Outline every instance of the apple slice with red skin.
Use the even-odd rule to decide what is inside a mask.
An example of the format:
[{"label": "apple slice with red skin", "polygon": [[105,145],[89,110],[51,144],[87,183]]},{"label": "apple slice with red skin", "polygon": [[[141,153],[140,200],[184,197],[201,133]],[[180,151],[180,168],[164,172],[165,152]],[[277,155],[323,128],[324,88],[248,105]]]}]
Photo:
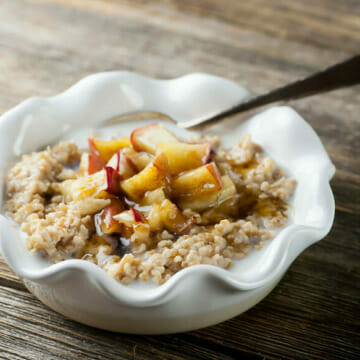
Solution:
[{"label": "apple slice with red skin", "polygon": [[126,179],[134,175],[137,171],[136,167],[133,164],[129,158],[126,152],[122,150],[121,149],[118,153],[114,154],[107,164],[107,166],[111,167],[117,171],[121,175],[122,179]]},{"label": "apple slice with red skin", "polygon": [[97,218],[98,219],[94,220],[100,224],[100,230],[105,234],[118,233],[122,233],[122,227],[120,223],[114,219],[114,216],[120,213],[125,210],[125,205],[122,199],[111,199],[111,204],[105,207],[101,213],[97,214]]},{"label": "apple slice with red skin", "polygon": [[95,173],[99,171],[104,168],[105,164],[100,158],[95,155],[91,154],[89,154],[88,157],[88,174],[90,175]]},{"label": "apple slice with red skin", "polygon": [[96,147],[95,148],[94,139],[89,137],[88,142],[90,152],[88,156],[88,174],[90,175],[95,173],[99,171],[104,168],[105,164],[105,163],[101,157]]},{"label": "apple slice with red skin", "polygon": [[130,138],[133,148],[137,151],[144,151],[155,155],[157,149],[157,145],[166,142],[178,142],[177,138],[164,126],[160,124],[155,123],[139,128],[135,129],[132,133]]},{"label": "apple slice with red skin", "polygon": [[140,203],[145,193],[148,191],[154,190],[160,187],[168,188],[170,181],[167,159],[164,154],[159,154],[152,163],[147,166],[147,167],[137,174],[126,180],[122,181],[121,186],[124,192],[132,199]]},{"label": "apple slice with red skin", "polygon": [[143,219],[142,215],[139,211],[134,208],[132,208],[130,209],[133,215],[135,222],[144,222]]},{"label": "apple slice with red skin", "polygon": [[118,214],[113,217],[119,224],[122,227],[121,234],[123,237],[130,238],[131,236],[134,232],[136,227],[140,225],[144,224],[144,221],[141,213],[132,207],[130,210],[125,210]]},{"label": "apple slice with red skin", "polygon": [[123,211],[120,213],[114,216],[114,219],[120,223],[128,227],[131,227],[139,223],[143,223],[144,221],[141,213],[137,210],[133,208],[131,208],[131,209]]},{"label": "apple slice with red skin", "polygon": [[112,158],[110,159],[106,165],[107,166],[112,168],[119,172],[120,166],[120,159],[121,155],[120,150],[118,153],[114,154]]},{"label": "apple slice with red skin", "polygon": [[209,193],[220,191],[222,187],[222,182],[220,173],[215,163],[212,162],[192,170],[187,171],[181,174],[172,181],[172,185],[173,195],[177,198],[183,198]]},{"label": "apple slice with red skin", "polygon": [[87,176],[81,177],[75,180],[70,180],[64,183],[62,191],[65,195],[73,200],[81,200],[89,197],[100,198],[106,198],[104,199],[112,198],[115,196],[122,196],[123,194],[120,183],[122,179],[118,172],[114,169],[110,167],[105,167],[105,168],[93,174]]},{"label": "apple slice with red skin", "polygon": [[120,183],[121,183],[122,178],[120,174],[114,169],[111,167],[107,167],[107,165],[104,169],[106,173],[106,187],[104,190],[108,193],[117,196],[121,196],[123,192],[122,191]]}]

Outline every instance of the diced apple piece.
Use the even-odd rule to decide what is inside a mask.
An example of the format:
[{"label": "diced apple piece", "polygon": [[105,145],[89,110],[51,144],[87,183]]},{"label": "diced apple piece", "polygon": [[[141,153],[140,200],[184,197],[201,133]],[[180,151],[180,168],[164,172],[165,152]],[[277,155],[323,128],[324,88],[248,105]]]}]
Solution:
[{"label": "diced apple piece", "polygon": [[147,221],[152,231],[160,231],[165,228],[170,231],[176,233],[182,233],[188,229],[195,221],[195,217],[186,218],[175,204],[166,198],[161,204],[154,204],[151,209],[147,216]]},{"label": "diced apple piece", "polygon": [[171,175],[175,175],[188,170],[197,168],[207,163],[211,151],[211,147],[209,143],[201,144],[192,144],[177,142],[172,142],[168,143],[162,143],[158,145],[157,150],[158,153],[163,152],[168,160],[169,166],[169,170]]},{"label": "diced apple piece", "polygon": [[108,193],[116,196],[120,196],[122,194],[122,190],[120,184],[122,179],[120,175],[117,171],[110,167],[105,167],[106,177],[106,187],[104,190]]},{"label": "diced apple piece", "polygon": [[142,170],[153,161],[154,157],[151,155],[145,152],[138,152],[132,148],[130,147],[122,150],[123,153],[125,153],[130,162],[134,165],[137,171],[141,171]]},{"label": "diced apple piece", "polygon": [[133,164],[128,157],[126,153],[122,150],[115,154],[114,154],[107,164],[107,166],[112,168],[117,171],[120,175],[122,179],[126,179],[134,175],[137,171],[136,167]]},{"label": "diced apple piece", "polygon": [[202,223],[205,225],[214,224],[219,223],[222,219],[226,219],[230,217],[235,218],[239,218],[239,205],[237,201],[236,196],[223,202],[219,205],[215,207],[210,207],[209,209],[204,211],[201,215]]},{"label": "diced apple piece", "polygon": [[161,204],[166,198],[165,192],[163,188],[159,188],[152,191],[149,191],[145,193],[141,203],[142,206],[147,206],[155,204]]},{"label": "diced apple piece", "polygon": [[69,183],[63,184],[63,189],[62,193],[69,193],[73,200],[80,200],[88,197],[103,198],[112,198],[113,195],[118,196],[122,194],[122,191],[120,185],[121,178],[119,174],[113,169],[109,167],[104,167],[106,168],[94,174],[84,177],[80,178]]},{"label": "diced apple piece", "polygon": [[194,195],[199,196],[199,195],[219,191],[222,186],[221,176],[214,162],[208,164],[198,168],[183,173],[173,180],[172,185],[173,193],[176,198],[184,198],[194,196]]},{"label": "diced apple piece", "polygon": [[86,199],[76,201],[73,203],[80,213],[81,216],[92,215],[99,212],[100,211],[107,207],[110,203],[110,199],[102,199],[88,198],[84,198]]},{"label": "diced apple piece", "polygon": [[134,232],[136,226],[142,224],[143,224],[143,219],[142,215],[138,211],[133,208],[129,210],[124,211],[119,214],[115,215],[113,218],[119,223],[122,228],[121,230],[121,234],[123,237],[130,238]]},{"label": "diced apple piece", "polygon": [[[119,152],[122,149],[131,145],[130,143],[130,139],[127,137],[122,137],[121,139],[115,140],[104,141],[96,139],[90,138],[88,143],[92,142],[94,147],[100,156],[104,163],[107,163],[115,153]],[[90,152],[93,153],[93,151]]]},{"label": "diced apple piece", "polygon": [[161,205],[161,209],[160,210],[163,223],[165,228],[170,231],[176,233],[182,233],[188,229],[195,221],[195,217],[186,218],[176,205],[169,200],[165,199]]},{"label": "diced apple piece", "polygon": [[90,153],[89,152],[88,158],[87,165],[88,163],[87,172],[90,176],[91,175],[99,171],[104,168],[105,164],[105,163],[102,159],[96,147],[95,148],[94,139],[89,137],[88,141]]},{"label": "diced apple piece", "polygon": [[236,189],[235,185],[231,178],[227,175],[225,175],[221,177],[222,185],[223,185],[219,195],[218,194],[216,206],[220,205],[225,201],[235,196],[237,192]]},{"label": "diced apple piece", "polygon": [[131,143],[133,147],[136,151],[145,151],[154,154],[156,153],[157,145],[166,142],[178,142],[177,138],[169,131],[168,131],[164,125],[154,123],[134,130],[131,135]]},{"label": "diced apple piece", "polygon": [[99,171],[104,168],[105,164],[101,159],[92,154],[89,154],[88,157],[88,174],[90,175],[95,173]]},{"label": "diced apple piece", "polygon": [[222,189],[215,192],[202,194],[193,194],[192,196],[179,199],[177,203],[181,209],[189,208],[195,211],[202,211],[212,207],[216,207],[220,205],[226,201],[232,198],[236,195],[236,189],[234,184],[230,177],[226,175],[221,177],[222,185]]},{"label": "diced apple piece", "polygon": [[125,205],[123,201],[119,199],[111,199],[111,203],[107,206],[105,208],[102,213],[98,214],[96,221],[95,221],[100,227],[101,232],[105,234],[118,233],[122,233],[122,226],[118,221],[114,219],[114,216],[120,213],[125,210]]},{"label": "diced apple piece", "polygon": [[160,204],[155,203],[152,207],[146,218],[148,223],[150,227],[150,230],[154,231],[158,231],[162,230],[164,226],[161,214],[161,208]]},{"label": "diced apple piece", "polygon": [[152,164],[149,165],[139,173],[128,179],[124,180],[121,184],[123,191],[132,199],[137,201],[141,201],[145,193],[148,191],[154,190],[160,187],[167,187],[169,183],[169,178],[167,158],[164,154],[159,154],[154,160]]},{"label": "diced apple piece", "polygon": [[111,159],[107,162],[106,166],[109,167],[110,167],[119,172],[120,166],[120,158],[121,156],[119,151],[118,153],[114,154]]},{"label": "diced apple piece", "polygon": [[114,216],[114,219],[120,223],[128,227],[132,227],[132,226],[143,222],[143,220],[142,216],[140,212],[133,208],[129,210],[123,211],[120,213]]},{"label": "diced apple piece", "polygon": [[133,208],[129,209],[132,211],[135,222],[143,222],[143,218],[141,213],[137,210]]},{"label": "diced apple piece", "polygon": [[100,171],[95,173],[91,175],[77,179],[68,184],[64,182],[63,186],[66,192],[69,191],[70,195],[73,200],[80,200],[89,197],[93,197],[98,191],[106,188],[106,173],[104,169]]},{"label": "diced apple piece", "polygon": [[130,238],[131,242],[139,244],[146,243],[148,243],[150,239],[150,228],[148,224],[144,223],[140,223],[133,226],[133,233]]},{"label": "diced apple piece", "polygon": [[122,179],[126,179],[131,177],[135,174],[137,173],[137,169],[130,160],[126,154],[126,153],[121,151],[120,153],[119,172],[120,176],[121,174]]}]

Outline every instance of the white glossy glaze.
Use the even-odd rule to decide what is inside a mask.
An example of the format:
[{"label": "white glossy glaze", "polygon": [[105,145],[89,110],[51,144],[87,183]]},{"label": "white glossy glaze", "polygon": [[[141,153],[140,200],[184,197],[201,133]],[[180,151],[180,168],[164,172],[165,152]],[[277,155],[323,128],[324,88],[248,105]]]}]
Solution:
[{"label": "white glossy glaze", "polygon": [[[274,287],[291,263],[305,248],[324,237],[331,228],[334,214],[334,201],[329,182],[335,170],[315,132],[296,112],[287,107],[277,107],[268,110],[241,124],[234,119],[214,126],[209,132],[220,134],[226,146],[230,146],[239,140],[243,133],[251,133],[254,141],[258,143],[299,182],[293,202],[292,222],[260,251],[253,251],[249,256],[235,264],[229,271],[210,266],[202,265],[188,268],[178,273],[162,286],[155,286],[145,283],[136,283],[131,286],[123,286],[107,275],[102,269],[86,261],[72,260],[52,265],[38,255],[31,255],[26,248],[24,237],[4,217],[0,215],[0,249],[10,267],[22,277],[30,290],[46,304],[57,311],[80,322],[111,330],[135,333],[164,333],[190,330],[210,325],[229,318],[246,310],[262,299]],[[204,74],[194,74],[172,80],[164,81],[149,79],[136,74],[124,72],[114,72],[94,75],[86,78],[62,94],[49,99],[30,99],[0,117],[0,171],[2,180],[10,163],[17,155],[35,150],[64,136],[70,130],[95,127],[101,121],[130,111],[143,109],[163,112],[180,121],[197,117],[232,105],[249,94],[243,88],[227,80]],[[118,129],[126,134],[140,123],[121,124]]]}]

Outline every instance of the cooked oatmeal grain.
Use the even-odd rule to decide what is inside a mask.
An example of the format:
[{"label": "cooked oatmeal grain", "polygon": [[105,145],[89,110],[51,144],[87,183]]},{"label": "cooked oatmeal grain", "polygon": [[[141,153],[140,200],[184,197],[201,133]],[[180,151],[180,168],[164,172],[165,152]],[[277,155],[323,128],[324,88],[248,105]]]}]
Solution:
[{"label": "cooked oatmeal grain", "polygon": [[[93,183],[91,168],[78,171],[73,167],[80,162],[80,151],[73,142],[65,142],[43,151],[24,156],[11,170],[8,176],[7,187],[8,198],[5,207],[8,214],[28,235],[27,244],[30,251],[43,253],[54,263],[70,258],[84,259],[100,266],[110,275],[126,285],[139,278],[144,281],[151,279],[158,284],[162,284],[181,269],[198,264],[208,264],[225,268],[231,267],[233,260],[245,257],[253,248],[260,249],[266,241],[276,236],[272,229],[284,227],[288,218],[288,206],[286,202],[292,195],[296,186],[296,180],[288,179],[272,158],[266,157],[260,147],[252,142],[250,136],[246,135],[230,150],[222,149],[218,138],[191,138],[192,143],[204,144],[210,142],[214,149],[208,162],[213,161],[224,181],[230,184],[231,195],[222,199],[220,189],[213,203],[204,209],[199,205],[182,208],[181,214],[177,207],[168,207],[166,211],[174,210],[168,220],[150,215],[167,214],[162,208],[172,202],[161,202],[167,196],[176,203],[178,196],[166,187],[155,194],[162,199],[150,207],[138,205],[138,210],[132,210],[134,199],[115,193],[112,187],[91,191],[91,196],[79,198],[70,197],[73,182],[88,176],[86,182],[81,188],[86,195]],[[150,154],[139,153],[128,170],[133,178],[154,158],[150,150]],[[101,166],[95,174],[98,182],[102,179]],[[166,178],[167,184],[172,184],[174,176]],[[132,215],[135,220],[133,225],[127,225]],[[112,231],[103,232],[104,223]],[[111,217],[119,212],[123,218]],[[115,208],[119,211],[107,217]],[[184,198],[179,196],[180,207]],[[189,204],[189,198],[185,197],[185,204]],[[155,213],[155,208],[164,212]],[[114,218],[124,221],[119,223]],[[201,191],[209,191],[207,187]]]}]

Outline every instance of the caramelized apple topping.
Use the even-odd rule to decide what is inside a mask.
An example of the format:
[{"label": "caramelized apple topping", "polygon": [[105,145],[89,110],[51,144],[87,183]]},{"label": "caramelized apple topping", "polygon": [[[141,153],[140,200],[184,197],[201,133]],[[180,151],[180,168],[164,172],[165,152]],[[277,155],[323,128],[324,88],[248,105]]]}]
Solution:
[{"label": "caramelized apple topping", "polygon": [[116,234],[129,238],[133,234],[140,223],[146,224],[149,231],[154,232],[166,230],[175,234],[185,233],[195,222],[195,216],[185,216],[182,210],[202,211],[208,208],[213,208],[235,195],[236,189],[229,176],[222,176],[215,162],[210,161],[211,147],[209,143],[191,143],[183,142],[162,125],[152,124],[133,131],[130,138],[124,137],[107,141],[89,138],[89,153],[82,156],[80,169],[83,176],[62,182],[59,188],[66,201],[83,201],[87,199],[102,199],[110,201],[95,217],[98,234]]}]

